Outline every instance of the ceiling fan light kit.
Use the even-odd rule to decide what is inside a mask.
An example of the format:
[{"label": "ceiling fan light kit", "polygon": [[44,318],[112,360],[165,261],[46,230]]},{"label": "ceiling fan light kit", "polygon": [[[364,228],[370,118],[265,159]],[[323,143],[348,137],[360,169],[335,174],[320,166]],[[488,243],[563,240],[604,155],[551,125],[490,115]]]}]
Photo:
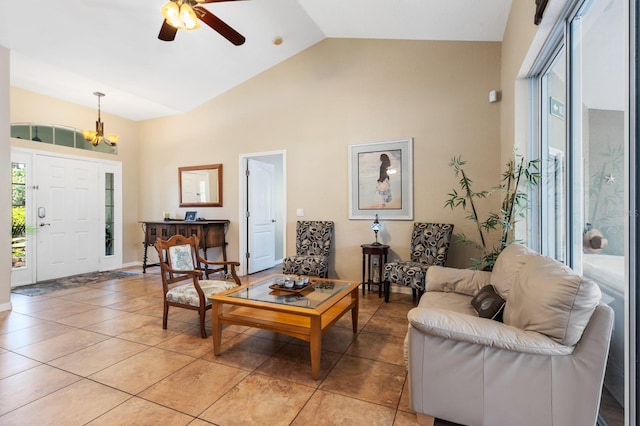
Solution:
[{"label": "ceiling fan light kit", "polygon": [[241,1],[239,0],[170,0],[161,7],[161,13],[164,18],[158,38],[163,41],[174,41],[178,29],[193,30],[200,27],[199,21],[203,22],[228,40],[233,44],[237,46],[244,44],[246,38],[235,30],[215,15],[201,5],[208,3],[213,3],[231,1]]},{"label": "ceiling fan light kit", "polygon": [[200,25],[196,15],[192,7],[187,3],[169,1],[162,7],[161,12],[163,16],[170,25],[177,29],[193,30],[198,29]]},{"label": "ceiling fan light kit", "polygon": [[93,94],[98,97],[98,119],[96,122],[96,130],[82,130],[83,138],[94,146],[97,146],[100,142],[104,142],[109,145],[114,147],[117,143],[120,136],[113,134],[104,135],[104,124],[101,120],[100,113],[100,98],[106,95],[100,92],[94,92]]}]

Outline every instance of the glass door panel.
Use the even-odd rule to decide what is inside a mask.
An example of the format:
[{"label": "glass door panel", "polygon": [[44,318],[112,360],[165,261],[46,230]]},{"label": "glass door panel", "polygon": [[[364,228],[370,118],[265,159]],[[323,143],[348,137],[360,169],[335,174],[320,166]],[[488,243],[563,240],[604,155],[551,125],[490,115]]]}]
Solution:
[{"label": "glass door panel", "polygon": [[114,174],[107,172],[105,175],[105,202],[104,206],[105,210],[105,247],[104,256],[110,256],[114,254],[114,208],[115,210],[114,201]]},{"label": "glass door panel", "polygon": [[34,225],[33,198],[33,179],[32,154],[12,150],[11,159],[12,223],[11,245],[12,253],[11,286],[31,284],[35,277],[35,263],[36,229]]},{"label": "glass door panel", "polygon": [[567,242],[566,237],[567,208],[565,195],[566,191],[566,166],[565,162],[567,149],[566,126],[566,80],[565,51],[564,46],[555,56],[550,65],[543,73],[540,80],[541,96],[541,169],[543,178],[541,182],[541,222],[543,233],[541,240],[541,249],[543,254],[556,259],[562,262],[566,261]]},{"label": "glass door panel", "polygon": [[27,227],[26,206],[26,188],[27,164],[20,162],[12,162],[11,174],[12,194],[12,238],[11,242],[12,252],[12,268],[14,269],[27,267],[27,244],[26,231]]},{"label": "glass door panel", "polygon": [[[585,2],[571,21],[569,28],[570,52],[571,123],[570,130],[571,164],[570,181],[571,255],[569,264],[576,270],[599,285],[603,293],[603,300],[615,310],[615,322],[605,380],[605,398],[612,396],[623,408],[625,401],[625,336],[628,332],[625,316],[625,304],[628,300],[629,276],[627,269],[629,248],[625,238],[629,222],[629,215],[626,209],[629,186],[629,180],[625,165],[629,163],[628,112],[629,95],[627,88],[628,75],[626,58],[628,54],[626,1],[620,0]],[[611,424],[618,424],[612,419],[607,419],[605,410],[605,419]]]}]

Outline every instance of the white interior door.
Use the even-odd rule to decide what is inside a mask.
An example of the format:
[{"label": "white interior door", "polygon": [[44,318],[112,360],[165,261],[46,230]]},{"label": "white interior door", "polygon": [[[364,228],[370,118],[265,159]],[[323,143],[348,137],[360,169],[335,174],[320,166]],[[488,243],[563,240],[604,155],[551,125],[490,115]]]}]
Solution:
[{"label": "white interior door", "polygon": [[274,165],[253,159],[248,159],[248,213],[247,217],[248,229],[248,255],[247,261],[249,274],[273,267],[275,263],[275,225],[276,221],[274,216],[273,197],[275,182]]},{"label": "white interior door", "polygon": [[103,241],[100,231],[99,176],[99,169],[94,162],[38,155],[36,159],[35,176],[36,200],[37,258],[37,280],[39,281],[95,271],[99,269],[100,247]]}]

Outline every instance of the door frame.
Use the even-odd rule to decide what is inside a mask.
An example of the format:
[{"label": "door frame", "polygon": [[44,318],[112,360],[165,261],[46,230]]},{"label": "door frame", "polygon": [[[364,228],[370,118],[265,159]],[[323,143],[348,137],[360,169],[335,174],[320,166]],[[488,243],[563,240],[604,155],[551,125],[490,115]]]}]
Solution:
[{"label": "door frame", "polygon": [[[100,159],[81,156],[64,154],[18,147],[12,147],[10,157],[15,153],[28,156],[31,172],[27,177],[27,192],[26,197],[27,203],[26,220],[28,229],[37,229],[36,211],[35,206],[37,201],[35,192],[32,187],[34,185],[33,178],[36,172],[34,169],[37,156],[46,156],[81,161],[95,164],[99,169],[99,176],[98,183],[100,192],[99,197],[100,208],[99,222],[105,224],[105,195],[104,191],[105,181],[105,173],[113,173],[115,190],[114,205],[114,255],[106,256],[103,250],[99,252],[99,271],[113,270],[122,267],[123,257],[123,220],[122,163],[118,161]],[[35,249],[36,237],[32,236],[26,241],[30,242],[30,262],[25,270],[11,270],[11,287],[30,284],[37,282],[37,250]]]},{"label": "door frame", "polygon": [[286,184],[287,180],[286,173],[286,150],[276,150],[265,152],[247,153],[239,155],[239,176],[238,181],[240,182],[239,213],[239,245],[238,257],[240,264],[238,275],[246,275],[248,270],[246,260],[246,255],[248,248],[248,222],[246,214],[248,207],[248,198],[250,195],[248,191],[246,174],[248,159],[255,159],[259,160],[266,156],[279,156],[281,160],[282,188],[282,214],[279,219],[282,224],[281,229],[281,233],[276,232],[275,235],[276,240],[281,239],[282,253],[275,252],[276,264],[282,261],[286,249],[285,245],[286,239],[286,226],[287,220],[286,209],[287,201]]}]

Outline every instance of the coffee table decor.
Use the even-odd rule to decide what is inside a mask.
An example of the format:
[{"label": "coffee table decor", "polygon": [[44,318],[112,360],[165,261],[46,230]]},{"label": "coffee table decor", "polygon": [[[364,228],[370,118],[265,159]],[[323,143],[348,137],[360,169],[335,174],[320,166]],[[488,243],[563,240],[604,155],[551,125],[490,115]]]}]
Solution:
[{"label": "coffee table decor", "polygon": [[[316,381],[319,377],[322,336],[346,313],[351,311],[353,333],[357,333],[357,324],[359,303],[358,282],[325,279],[313,277],[304,285],[304,277],[297,277],[286,280],[286,276],[277,274],[252,283],[211,296],[212,306],[212,326],[214,355],[219,355],[221,351],[221,338],[223,325],[240,325],[263,329],[287,335],[310,342],[311,376]],[[296,289],[280,287],[280,283],[297,279],[305,288]]]},{"label": "coffee table decor", "polygon": [[309,277],[304,277],[292,278],[289,276],[285,276],[284,278],[280,278],[273,284],[268,287],[275,291],[280,291],[292,293],[301,293],[306,290],[312,289],[318,283],[315,281],[310,281]]}]

